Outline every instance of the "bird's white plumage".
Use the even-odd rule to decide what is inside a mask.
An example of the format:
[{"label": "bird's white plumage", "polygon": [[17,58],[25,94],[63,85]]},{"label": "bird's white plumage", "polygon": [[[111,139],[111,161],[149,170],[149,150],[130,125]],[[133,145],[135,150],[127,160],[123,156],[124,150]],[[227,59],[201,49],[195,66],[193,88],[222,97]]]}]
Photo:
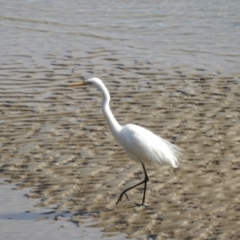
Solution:
[{"label": "bird's white plumage", "polygon": [[179,163],[177,159],[181,154],[181,149],[175,145],[160,137],[156,135],[150,131],[140,126],[132,124],[128,124],[124,126],[119,125],[112,113],[109,104],[110,100],[110,96],[108,91],[104,84],[100,79],[96,78],[92,78],[85,81],[84,84],[90,84],[92,85],[102,92],[103,98],[102,103],[102,107],[103,113],[106,119],[110,129],[115,138],[119,143],[123,147],[130,158],[136,162],[140,162],[145,164],[167,164],[175,168],[179,166]]},{"label": "bird's white plumage", "polygon": [[175,168],[179,166],[178,159],[177,159],[181,153],[181,149],[173,144],[165,140],[146,129],[137,125],[131,124],[126,125],[122,126],[118,123],[111,111],[109,104],[110,100],[110,96],[108,91],[104,84],[100,79],[96,78],[92,78],[87,80],[82,83],[73,84],[70,86],[79,86],[89,84],[94,86],[101,91],[103,97],[102,104],[102,110],[105,117],[108,125],[113,135],[118,142],[125,150],[129,157],[136,162],[140,162],[142,165],[144,171],[145,179],[141,182],[123,191],[118,199],[117,204],[121,201],[124,193],[128,199],[126,192],[139,185],[144,184],[144,190],[143,199],[141,204],[137,204],[137,206],[144,206],[146,189],[148,180],[149,180],[144,164],[167,164]]},{"label": "bird's white plumage", "polygon": [[122,145],[129,157],[133,160],[137,162],[142,162],[148,164],[155,164],[153,165],[162,164],[168,164],[175,168],[179,166],[179,164],[177,159],[181,153],[181,149],[167,141],[156,135],[150,131],[140,126],[132,124],[128,124],[122,128],[119,134],[118,142]]}]

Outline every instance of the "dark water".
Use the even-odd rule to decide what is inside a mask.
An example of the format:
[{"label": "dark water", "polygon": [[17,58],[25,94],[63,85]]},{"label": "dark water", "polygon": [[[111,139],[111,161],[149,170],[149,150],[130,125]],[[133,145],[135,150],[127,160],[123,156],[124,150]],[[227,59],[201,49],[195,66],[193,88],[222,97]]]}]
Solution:
[{"label": "dark water", "polygon": [[[19,62],[19,67],[23,64],[31,64],[35,63],[40,66],[47,66],[54,55],[76,57],[81,53],[95,50],[100,48],[111,52],[123,63],[131,59],[141,62],[158,62],[158,68],[176,66],[193,70],[198,69],[204,69],[211,73],[218,71],[222,73],[238,71],[238,64],[240,60],[240,50],[239,46],[240,32],[240,19],[239,15],[240,5],[238,1],[161,1],[150,1],[76,1],[32,1],[27,1],[23,3],[18,1],[12,1],[3,4],[0,11],[1,23],[1,63],[6,64],[12,61]],[[79,63],[86,62],[86,58],[80,58]],[[116,71],[113,67],[109,72],[113,73]],[[80,68],[78,73],[82,74]],[[116,56],[116,51],[120,55]]]}]

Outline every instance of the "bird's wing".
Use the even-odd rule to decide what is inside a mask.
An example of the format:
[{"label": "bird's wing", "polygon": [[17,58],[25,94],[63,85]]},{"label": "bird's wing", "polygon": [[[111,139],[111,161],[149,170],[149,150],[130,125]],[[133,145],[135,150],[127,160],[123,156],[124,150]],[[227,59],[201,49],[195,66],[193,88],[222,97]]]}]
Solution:
[{"label": "bird's wing", "polygon": [[177,158],[181,153],[181,149],[167,141],[154,134],[148,130],[139,126],[131,124],[127,124],[129,125],[124,126],[121,132],[121,144],[131,159],[132,158],[134,161],[138,162],[158,164],[168,164],[174,167],[178,167],[179,164]]}]

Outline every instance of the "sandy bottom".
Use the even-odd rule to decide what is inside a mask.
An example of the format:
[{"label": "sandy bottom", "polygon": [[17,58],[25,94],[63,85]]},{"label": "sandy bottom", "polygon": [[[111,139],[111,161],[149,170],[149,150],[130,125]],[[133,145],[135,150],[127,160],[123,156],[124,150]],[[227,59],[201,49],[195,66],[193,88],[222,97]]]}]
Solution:
[{"label": "sandy bottom", "polygon": [[[4,182],[0,183],[1,188],[0,193],[0,225],[1,239],[21,240],[30,239],[87,239],[100,239],[103,235],[100,228],[90,228],[86,226],[93,224],[91,218],[86,216],[85,223],[81,223],[81,227],[78,227],[70,221],[73,214],[68,212],[59,213],[47,208],[40,208],[32,205],[39,201],[27,198],[24,195],[28,193],[29,189],[26,188],[19,191],[14,190],[16,184],[7,184]],[[124,235],[116,237],[110,237],[109,240],[120,239],[125,239]]]},{"label": "sandy bottom", "polygon": [[[0,184],[0,239],[59,239],[133,238],[144,239],[184,239],[239,240],[240,236],[240,91],[239,5],[237,1],[179,1],[177,5],[172,1],[69,1],[12,1],[4,1],[0,9],[1,28],[0,71],[0,181],[6,184]],[[137,208],[134,203],[141,203],[143,190],[141,186],[129,192],[129,201],[125,198],[116,206],[116,201],[123,190],[141,181],[144,177],[141,165],[130,160],[111,135],[101,110],[101,93],[93,88],[70,88],[68,84],[95,76],[102,79],[110,91],[112,111],[120,124],[135,123],[147,128],[184,149],[179,168],[145,166],[150,179],[146,196],[147,208]]]},{"label": "sandy bottom", "polygon": [[[71,212],[70,220],[74,223],[53,220],[35,221],[1,220],[5,229],[5,236],[10,233],[13,225],[22,222],[39,230],[44,224],[54,236],[75,234],[82,235],[75,226],[83,227],[87,217],[94,219],[93,228],[103,229],[103,237],[125,234],[130,238],[137,237],[157,239],[193,239],[239,239],[240,233],[239,227],[240,219],[239,195],[240,155],[239,145],[240,139],[240,112],[239,108],[240,96],[239,74],[226,76],[216,73],[210,76],[201,69],[197,69],[191,72],[185,70],[173,69],[160,70],[157,63],[148,68],[144,67],[139,63],[129,61],[124,65],[119,66],[117,73],[122,76],[111,76],[107,73],[97,76],[103,79],[110,91],[112,98],[111,106],[114,114],[121,124],[128,123],[136,123],[146,127],[183,148],[184,152],[179,169],[173,169],[167,166],[157,168],[146,166],[150,178],[146,199],[147,208],[136,208],[134,202],[141,203],[142,187],[129,191],[129,202],[125,198],[119,205],[115,205],[118,197],[122,190],[140,181],[143,177],[141,165],[131,161],[117,144],[109,131],[100,108],[100,94],[94,89],[73,89],[67,87],[70,82],[79,81],[79,74],[71,73],[67,76],[57,75],[49,72],[48,77],[53,80],[39,80],[36,73],[19,72],[23,77],[28,73],[28,78],[21,82],[23,87],[19,91],[8,82],[2,83],[1,90],[1,122],[4,127],[1,130],[1,176],[16,184],[17,190],[29,187],[22,207],[28,209],[31,199],[35,199],[37,207],[49,208],[59,213]],[[85,66],[85,75],[96,66],[97,56],[92,58],[92,66]],[[63,71],[70,68],[75,62],[60,66]],[[116,64],[112,58],[111,63],[117,68]],[[11,197],[10,191],[6,196]],[[11,206],[15,209],[15,202]],[[10,226],[7,221],[13,222]],[[18,191],[12,191],[13,195]],[[90,53],[96,55],[101,53]]]}]

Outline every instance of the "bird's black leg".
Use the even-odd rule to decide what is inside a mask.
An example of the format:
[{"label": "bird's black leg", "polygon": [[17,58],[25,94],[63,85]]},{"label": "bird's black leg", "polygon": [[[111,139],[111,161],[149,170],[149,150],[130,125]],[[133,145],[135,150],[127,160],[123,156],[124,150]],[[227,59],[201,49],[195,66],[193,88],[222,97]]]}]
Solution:
[{"label": "bird's black leg", "polygon": [[149,180],[145,167],[145,166],[142,162],[143,171],[144,169],[145,178],[143,182],[144,182],[144,191],[142,203],[140,204],[134,203],[138,206],[145,206],[146,208],[146,205],[144,205],[145,199],[146,190],[147,186],[147,183]]},{"label": "bird's black leg", "polygon": [[123,191],[119,197],[117,202],[115,203],[117,204],[121,201],[124,194],[127,196],[126,192],[144,183],[144,191],[142,204],[138,204],[134,203],[138,206],[146,206],[144,205],[145,199],[146,189],[148,180],[149,180],[144,164],[142,162],[143,171],[144,169],[145,179],[143,181]]}]

